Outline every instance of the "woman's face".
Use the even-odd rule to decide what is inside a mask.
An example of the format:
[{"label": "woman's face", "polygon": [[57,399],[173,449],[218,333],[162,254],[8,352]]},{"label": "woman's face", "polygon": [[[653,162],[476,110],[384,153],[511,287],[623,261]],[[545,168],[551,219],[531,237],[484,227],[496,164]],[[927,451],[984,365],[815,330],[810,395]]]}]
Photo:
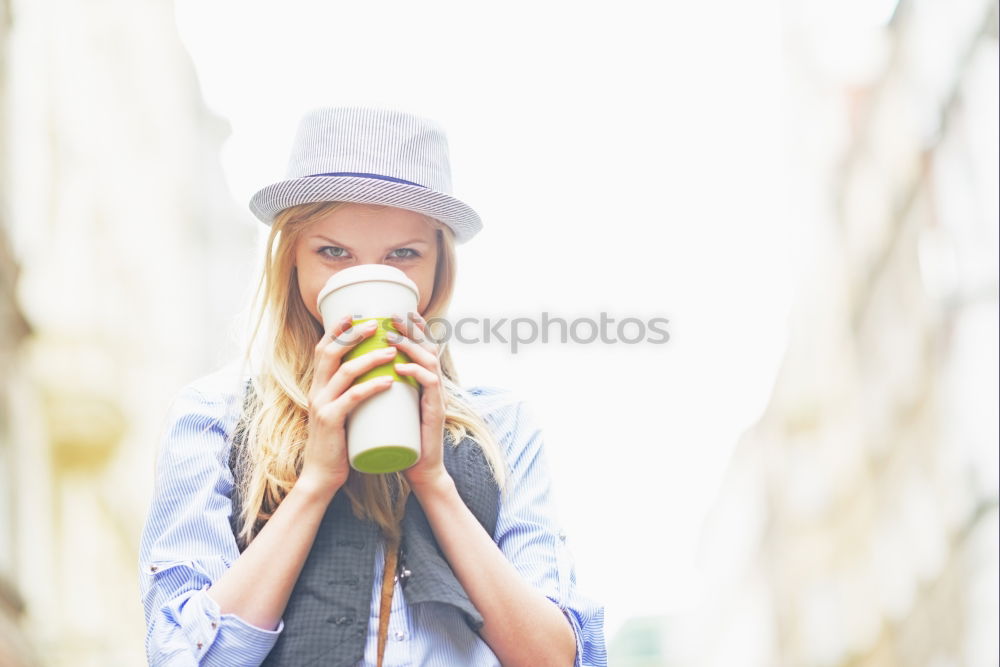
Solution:
[{"label": "woman's face", "polygon": [[341,206],[309,225],[299,237],[293,249],[300,293],[305,305],[318,323],[323,321],[315,303],[320,291],[331,276],[343,269],[361,264],[386,264],[400,269],[417,285],[420,295],[418,312],[423,314],[431,298],[434,282],[438,251],[434,229],[419,213],[392,207],[349,203]]}]

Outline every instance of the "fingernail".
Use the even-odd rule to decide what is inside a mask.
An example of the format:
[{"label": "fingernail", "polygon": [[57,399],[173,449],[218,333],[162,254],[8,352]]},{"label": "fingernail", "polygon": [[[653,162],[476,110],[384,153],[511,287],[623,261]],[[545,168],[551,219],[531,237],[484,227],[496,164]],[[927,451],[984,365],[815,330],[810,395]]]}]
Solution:
[{"label": "fingernail", "polygon": [[388,332],[386,336],[386,340],[393,343],[401,341],[401,336],[399,334],[392,332]]}]

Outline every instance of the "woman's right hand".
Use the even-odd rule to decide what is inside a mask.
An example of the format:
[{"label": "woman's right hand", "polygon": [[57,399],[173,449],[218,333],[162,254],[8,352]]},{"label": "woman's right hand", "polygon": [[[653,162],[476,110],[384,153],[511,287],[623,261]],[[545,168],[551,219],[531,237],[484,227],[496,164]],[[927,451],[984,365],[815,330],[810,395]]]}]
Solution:
[{"label": "woman's right hand", "polygon": [[314,370],[309,395],[308,437],[303,456],[303,466],[297,483],[304,483],[317,492],[332,495],[347,481],[350,470],[346,441],[345,427],[347,415],[363,400],[389,387],[392,383],[392,376],[382,376],[351,386],[358,376],[378,366],[392,361],[397,353],[396,347],[390,346],[369,352],[343,363],[342,358],[364,338],[372,335],[376,329],[376,320],[370,320],[357,327],[351,327],[351,316],[346,317],[333,325],[315,347]]}]

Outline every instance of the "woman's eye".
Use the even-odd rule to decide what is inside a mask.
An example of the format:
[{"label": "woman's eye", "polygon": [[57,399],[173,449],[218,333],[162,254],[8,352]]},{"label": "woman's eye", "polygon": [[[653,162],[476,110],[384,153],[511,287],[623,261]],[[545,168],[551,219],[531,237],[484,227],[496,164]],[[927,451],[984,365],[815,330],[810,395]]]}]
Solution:
[{"label": "woman's eye", "polygon": [[418,252],[410,248],[401,248],[392,252],[394,253],[403,252],[408,254],[400,255],[396,255],[396,258],[404,259],[415,258],[420,256]]},{"label": "woman's eye", "polygon": [[[344,251],[344,248],[333,246],[327,246],[320,248],[318,252],[321,254],[326,254],[325,251],[329,250],[334,251]],[[327,254],[328,257],[338,258],[345,256],[339,252],[335,254]]]}]

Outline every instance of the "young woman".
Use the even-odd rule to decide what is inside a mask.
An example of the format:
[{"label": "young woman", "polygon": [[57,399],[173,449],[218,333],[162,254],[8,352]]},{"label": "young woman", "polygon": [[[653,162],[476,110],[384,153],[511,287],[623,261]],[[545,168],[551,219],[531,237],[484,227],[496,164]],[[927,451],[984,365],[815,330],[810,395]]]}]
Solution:
[{"label": "young woman", "polygon": [[[558,523],[541,434],[524,402],[493,386],[462,388],[446,345],[435,341],[426,322],[446,315],[456,276],[455,248],[482,229],[475,211],[451,196],[447,144],[440,126],[426,118],[384,109],[337,107],[312,110],[300,121],[286,180],[261,189],[251,201],[251,210],[271,228],[258,292],[256,324],[242,361],[186,385],[173,402],[157,458],[154,494],[140,542],[140,584],[147,625],[146,647],[150,665],[386,665],[606,665],[602,606],[577,593],[573,559]],[[351,383],[364,372],[391,361],[398,350],[411,360],[395,366],[398,373],[415,379],[421,387],[421,458],[402,472],[374,475],[351,469],[346,455],[345,421],[354,406],[391,385],[391,379]],[[397,267],[419,286],[418,312],[397,314],[395,347],[344,361],[345,353],[375,330],[343,320],[324,327],[315,299],[329,277],[350,265],[382,263]]]}]

